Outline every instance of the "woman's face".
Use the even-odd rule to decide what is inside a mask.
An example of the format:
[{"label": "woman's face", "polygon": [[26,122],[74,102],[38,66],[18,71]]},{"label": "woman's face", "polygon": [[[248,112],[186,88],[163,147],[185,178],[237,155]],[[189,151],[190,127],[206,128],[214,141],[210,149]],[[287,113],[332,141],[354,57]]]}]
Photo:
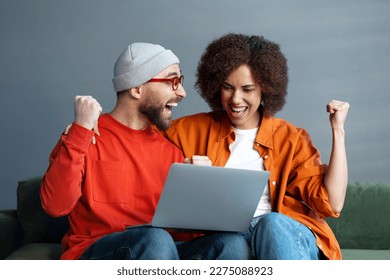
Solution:
[{"label": "woman's face", "polygon": [[250,68],[246,65],[243,65],[232,71],[222,84],[221,89],[221,99],[222,105],[228,116],[233,126],[238,129],[249,129],[258,127],[260,122],[260,114],[258,110],[261,102],[261,87],[253,78]]}]

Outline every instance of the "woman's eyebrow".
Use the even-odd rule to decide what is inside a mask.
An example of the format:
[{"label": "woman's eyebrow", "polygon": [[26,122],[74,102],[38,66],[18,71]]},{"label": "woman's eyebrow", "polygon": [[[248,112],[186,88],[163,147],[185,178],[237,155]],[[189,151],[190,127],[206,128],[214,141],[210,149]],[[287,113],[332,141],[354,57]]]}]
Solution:
[{"label": "woman's eyebrow", "polygon": [[[251,84],[253,83],[249,84],[245,84],[241,86],[243,88],[246,87],[244,88],[249,87],[254,87],[257,85],[255,84]],[[223,85],[234,86],[229,83],[230,82],[225,81],[222,83]]]}]

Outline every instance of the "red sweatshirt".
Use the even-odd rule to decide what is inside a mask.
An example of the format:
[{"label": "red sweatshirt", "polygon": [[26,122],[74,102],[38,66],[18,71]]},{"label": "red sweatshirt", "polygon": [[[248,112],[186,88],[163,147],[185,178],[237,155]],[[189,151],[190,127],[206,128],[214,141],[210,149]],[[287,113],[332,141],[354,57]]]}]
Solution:
[{"label": "red sweatshirt", "polygon": [[[74,123],[67,135],[63,135],[50,155],[50,164],[41,184],[41,194],[42,206],[47,213],[53,216],[69,215],[70,228],[62,242],[63,250],[62,259],[78,259],[85,250],[97,239],[112,232],[123,231],[128,226],[150,223],[160,196],[161,191],[170,166],[174,162],[183,162],[183,153],[151,127],[144,130],[133,130],[123,125],[107,114],[99,119],[99,128],[100,136],[96,136],[97,143],[93,145],[90,141],[95,132],[86,129]],[[190,239],[191,235],[186,235],[184,239]]]}]

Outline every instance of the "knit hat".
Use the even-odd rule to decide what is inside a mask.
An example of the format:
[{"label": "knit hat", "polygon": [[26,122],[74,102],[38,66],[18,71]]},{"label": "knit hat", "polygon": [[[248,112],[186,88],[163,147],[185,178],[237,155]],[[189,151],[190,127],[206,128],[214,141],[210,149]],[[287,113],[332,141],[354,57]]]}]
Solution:
[{"label": "knit hat", "polygon": [[117,60],[114,67],[114,73],[113,84],[116,92],[118,92],[139,86],[154,77],[163,70],[171,65],[180,63],[178,57],[170,50],[168,50],[157,44],[143,43],[132,43],[122,53]]}]

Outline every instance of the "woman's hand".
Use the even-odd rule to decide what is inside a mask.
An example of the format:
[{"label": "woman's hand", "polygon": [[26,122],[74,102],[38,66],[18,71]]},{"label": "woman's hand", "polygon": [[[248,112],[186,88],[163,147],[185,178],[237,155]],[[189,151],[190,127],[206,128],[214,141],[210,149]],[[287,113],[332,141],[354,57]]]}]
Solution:
[{"label": "woman's hand", "polygon": [[348,169],[345,142],[345,135],[344,126],[348,111],[350,106],[348,102],[333,100],[327,104],[327,110],[329,113],[329,118],[332,129],[332,146],[328,169],[327,173],[325,175],[324,180],[328,193],[331,206],[334,212],[337,213],[341,212],[344,204],[348,180]]},{"label": "woman's hand", "polygon": [[212,164],[211,160],[206,156],[196,155],[195,155],[190,158],[192,159],[186,158],[184,159],[184,163],[187,163],[196,165],[211,166]]},{"label": "woman's hand", "polygon": [[350,106],[348,102],[336,100],[332,100],[332,101],[328,103],[326,107],[329,114],[329,118],[331,125],[332,129],[337,129],[339,128],[344,129],[344,126],[345,122],[348,112]]}]

